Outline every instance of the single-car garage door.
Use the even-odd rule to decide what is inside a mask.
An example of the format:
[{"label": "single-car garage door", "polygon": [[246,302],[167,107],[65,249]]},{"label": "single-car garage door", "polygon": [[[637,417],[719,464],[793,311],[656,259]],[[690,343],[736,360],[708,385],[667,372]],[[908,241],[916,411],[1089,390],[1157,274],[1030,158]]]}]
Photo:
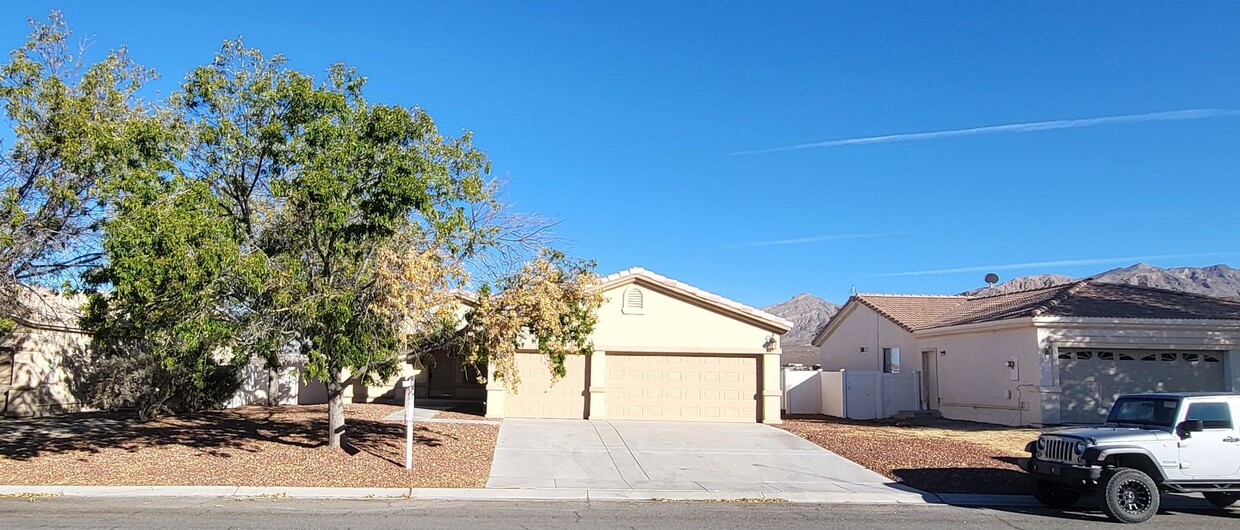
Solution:
[{"label": "single-car garage door", "polygon": [[585,397],[586,391],[585,376],[587,372],[586,357],[581,355],[569,355],[564,363],[568,374],[553,384],[545,355],[536,353],[518,353],[515,357],[516,367],[520,376],[516,394],[508,394],[505,398],[505,416],[515,418],[570,418],[581,419],[585,418]]},{"label": "single-car garage door", "polygon": [[732,356],[630,355],[607,353],[606,359],[607,415],[609,419],[672,420],[739,422],[757,422],[758,365],[756,357]]},{"label": "single-car garage door", "polygon": [[1098,423],[1103,422],[1110,407],[1118,396],[1126,393],[1159,392],[1220,391],[1226,390],[1223,353],[1215,351],[1179,351],[1127,349],[1123,350],[1060,348],[1058,357],[1061,394],[1060,401],[1061,421],[1071,423]]}]

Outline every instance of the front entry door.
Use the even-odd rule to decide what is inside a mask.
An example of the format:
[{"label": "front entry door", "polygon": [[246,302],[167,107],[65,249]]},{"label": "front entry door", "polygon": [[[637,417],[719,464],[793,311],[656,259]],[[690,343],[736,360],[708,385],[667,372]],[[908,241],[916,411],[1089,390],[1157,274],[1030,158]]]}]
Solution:
[{"label": "front entry door", "polygon": [[922,406],[923,410],[939,410],[939,388],[938,383],[937,360],[938,356],[935,350],[922,351],[923,368],[922,375]]}]

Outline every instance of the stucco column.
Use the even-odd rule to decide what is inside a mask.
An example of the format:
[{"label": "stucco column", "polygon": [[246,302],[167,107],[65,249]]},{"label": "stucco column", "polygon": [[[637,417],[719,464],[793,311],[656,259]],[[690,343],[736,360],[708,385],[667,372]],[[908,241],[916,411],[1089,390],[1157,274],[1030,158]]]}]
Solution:
[{"label": "stucco column", "polygon": [[1224,366],[1226,377],[1226,383],[1228,391],[1235,392],[1240,392],[1240,349],[1232,349],[1224,354]]},{"label": "stucco column", "polygon": [[780,364],[781,356],[779,351],[767,353],[761,356],[762,367],[761,371],[762,377],[760,388],[760,402],[761,422],[767,424],[782,424],[781,413],[782,390],[780,386]]},{"label": "stucco column", "polygon": [[588,399],[587,404],[587,418],[593,420],[606,419],[607,415],[606,390],[606,353],[602,351],[594,351],[587,359],[589,375]]},{"label": "stucco column", "polygon": [[485,417],[490,418],[503,418],[504,416],[506,391],[503,384],[496,380],[493,366],[489,362],[487,366],[486,401],[486,406]]}]

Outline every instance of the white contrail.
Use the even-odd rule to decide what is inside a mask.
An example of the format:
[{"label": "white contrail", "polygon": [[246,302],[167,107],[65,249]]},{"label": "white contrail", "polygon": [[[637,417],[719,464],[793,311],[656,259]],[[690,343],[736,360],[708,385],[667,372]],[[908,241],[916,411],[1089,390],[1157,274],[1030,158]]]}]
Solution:
[{"label": "white contrail", "polygon": [[747,155],[830,147],[923,140],[930,140],[982,134],[1013,133],[1087,127],[1112,124],[1157,121],[1202,119],[1209,118],[1240,115],[1240,109],[1206,108],[1208,109],[1189,109],[1138,114],[1022,123],[926,132],[893,134],[889,135],[843,139],[763,149],[731,152],[730,155]]},{"label": "white contrail", "polygon": [[754,247],[769,246],[792,245],[855,239],[869,239],[904,234],[908,232],[883,232],[881,233],[866,233],[822,235],[788,239],[772,240],[739,244],[733,246],[740,247]]},{"label": "white contrail", "polygon": [[876,276],[890,277],[895,276],[914,276],[937,275],[972,272],[990,272],[1002,270],[1027,269],[1038,269],[1042,268],[1127,263],[1132,263],[1158,259],[1179,259],[1232,256],[1240,255],[1240,252],[1211,252],[1209,253],[1172,254],[1088,259],[1075,259],[995,265],[912,271],[878,274]]}]

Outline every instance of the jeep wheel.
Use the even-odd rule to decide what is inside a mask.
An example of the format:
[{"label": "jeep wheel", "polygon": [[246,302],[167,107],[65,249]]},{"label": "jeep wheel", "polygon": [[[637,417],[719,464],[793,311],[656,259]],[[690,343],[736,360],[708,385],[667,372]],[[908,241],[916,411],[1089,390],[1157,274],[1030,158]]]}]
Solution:
[{"label": "jeep wheel", "polygon": [[1037,480],[1035,484],[1034,493],[1035,499],[1046,506],[1054,508],[1068,508],[1074,505],[1082,496],[1082,492],[1071,489],[1065,486],[1051,481],[1041,480]]},{"label": "jeep wheel", "polygon": [[1146,521],[1155,515],[1160,505],[1160,497],[1157,485],[1146,473],[1136,469],[1120,467],[1105,471],[1099,479],[1100,488],[1099,492],[1101,509],[1112,520],[1125,523],[1138,523]]},{"label": "jeep wheel", "polygon": [[1206,500],[1212,504],[1220,508],[1228,508],[1236,504],[1240,499],[1240,493],[1222,492],[1207,492],[1203,494]]}]

